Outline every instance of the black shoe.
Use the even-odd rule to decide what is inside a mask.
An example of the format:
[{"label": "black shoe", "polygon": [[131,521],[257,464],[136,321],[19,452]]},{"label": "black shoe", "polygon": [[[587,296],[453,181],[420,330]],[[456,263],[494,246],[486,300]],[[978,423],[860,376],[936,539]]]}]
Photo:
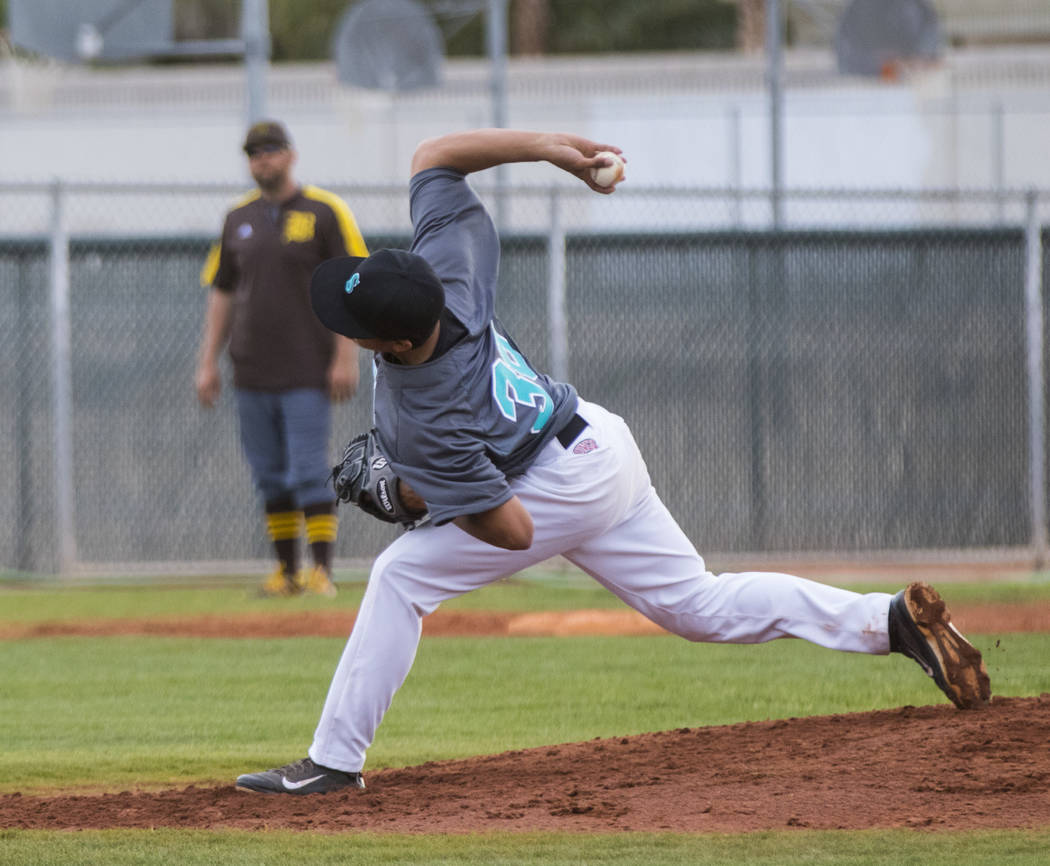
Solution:
[{"label": "black shoe", "polygon": [[913,583],[893,597],[889,610],[890,652],[899,652],[915,660],[959,709],[974,708],[987,704],[990,698],[990,680],[980,653],[952,624],[945,603],[936,590],[924,583]]},{"label": "black shoe", "polygon": [[361,773],[349,773],[320,766],[307,757],[282,767],[258,773],[241,775],[237,778],[236,787],[243,790],[266,793],[282,793],[299,795],[323,793],[349,788],[364,789],[365,784]]}]

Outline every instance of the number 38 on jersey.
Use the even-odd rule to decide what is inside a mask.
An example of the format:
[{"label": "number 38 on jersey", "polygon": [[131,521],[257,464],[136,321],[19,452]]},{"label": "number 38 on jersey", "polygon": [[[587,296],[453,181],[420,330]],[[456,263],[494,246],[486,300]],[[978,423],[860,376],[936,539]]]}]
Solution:
[{"label": "number 38 on jersey", "polygon": [[512,421],[517,421],[518,406],[526,406],[539,410],[530,431],[537,434],[545,426],[553,411],[553,401],[547,391],[539,384],[537,375],[530,367],[522,355],[514,349],[510,342],[493,327],[492,331],[499,356],[492,366],[492,390],[494,398],[503,416]]}]

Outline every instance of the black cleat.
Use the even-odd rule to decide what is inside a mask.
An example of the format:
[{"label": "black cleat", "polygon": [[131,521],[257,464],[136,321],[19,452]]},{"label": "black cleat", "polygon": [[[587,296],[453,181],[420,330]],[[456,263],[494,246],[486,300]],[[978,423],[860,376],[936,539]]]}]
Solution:
[{"label": "black cleat", "polygon": [[241,775],[237,778],[236,787],[242,790],[265,793],[280,793],[300,795],[313,794],[322,794],[347,788],[362,789],[366,787],[361,772],[350,773],[319,766],[308,757],[285,766],[258,773]]},{"label": "black cleat", "polygon": [[893,597],[889,610],[890,651],[906,655],[916,661],[955,705],[961,709],[976,708],[987,704],[991,693],[989,677],[980,652],[951,624],[951,618],[944,602],[937,591],[925,583],[913,583]]}]

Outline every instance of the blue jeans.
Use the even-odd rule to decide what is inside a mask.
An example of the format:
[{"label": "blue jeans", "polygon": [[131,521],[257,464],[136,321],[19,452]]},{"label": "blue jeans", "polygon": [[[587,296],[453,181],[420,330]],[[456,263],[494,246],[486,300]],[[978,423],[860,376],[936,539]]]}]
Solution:
[{"label": "blue jeans", "polygon": [[327,394],[319,389],[296,389],[280,392],[269,392],[235,389],[242,446],[256,487],[265,503],[289,496],[297,509],[334,501],[334,494],[328,484],[331,467],[328,456],[328,444],[330,425],[330,404]]}]

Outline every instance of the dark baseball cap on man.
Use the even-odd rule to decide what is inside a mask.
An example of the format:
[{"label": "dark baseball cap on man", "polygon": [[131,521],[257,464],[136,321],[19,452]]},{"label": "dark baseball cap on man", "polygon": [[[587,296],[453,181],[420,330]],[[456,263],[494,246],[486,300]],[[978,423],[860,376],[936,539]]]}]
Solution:
[{"label": "dark baseball cap on man", "polygon": [[331,330],[350,338],[392,340],[407,339],[417,346],[430,335],[444,307],[445,297],[441,281],[427,262],[421,257],[405,250],[381,249],[366,258],[344,257],[327,260],[315,269],[311,282],[311,299],[314,311],[322,323]]},{"label": "dark baseball cap on man", "polygon": [[254,150],[265,146],[283,148],[291,147],[291,141],[285,128],[278,121],[266,120],[253,124],[248,131],[243,146],[244,152],[250,155]]}]

